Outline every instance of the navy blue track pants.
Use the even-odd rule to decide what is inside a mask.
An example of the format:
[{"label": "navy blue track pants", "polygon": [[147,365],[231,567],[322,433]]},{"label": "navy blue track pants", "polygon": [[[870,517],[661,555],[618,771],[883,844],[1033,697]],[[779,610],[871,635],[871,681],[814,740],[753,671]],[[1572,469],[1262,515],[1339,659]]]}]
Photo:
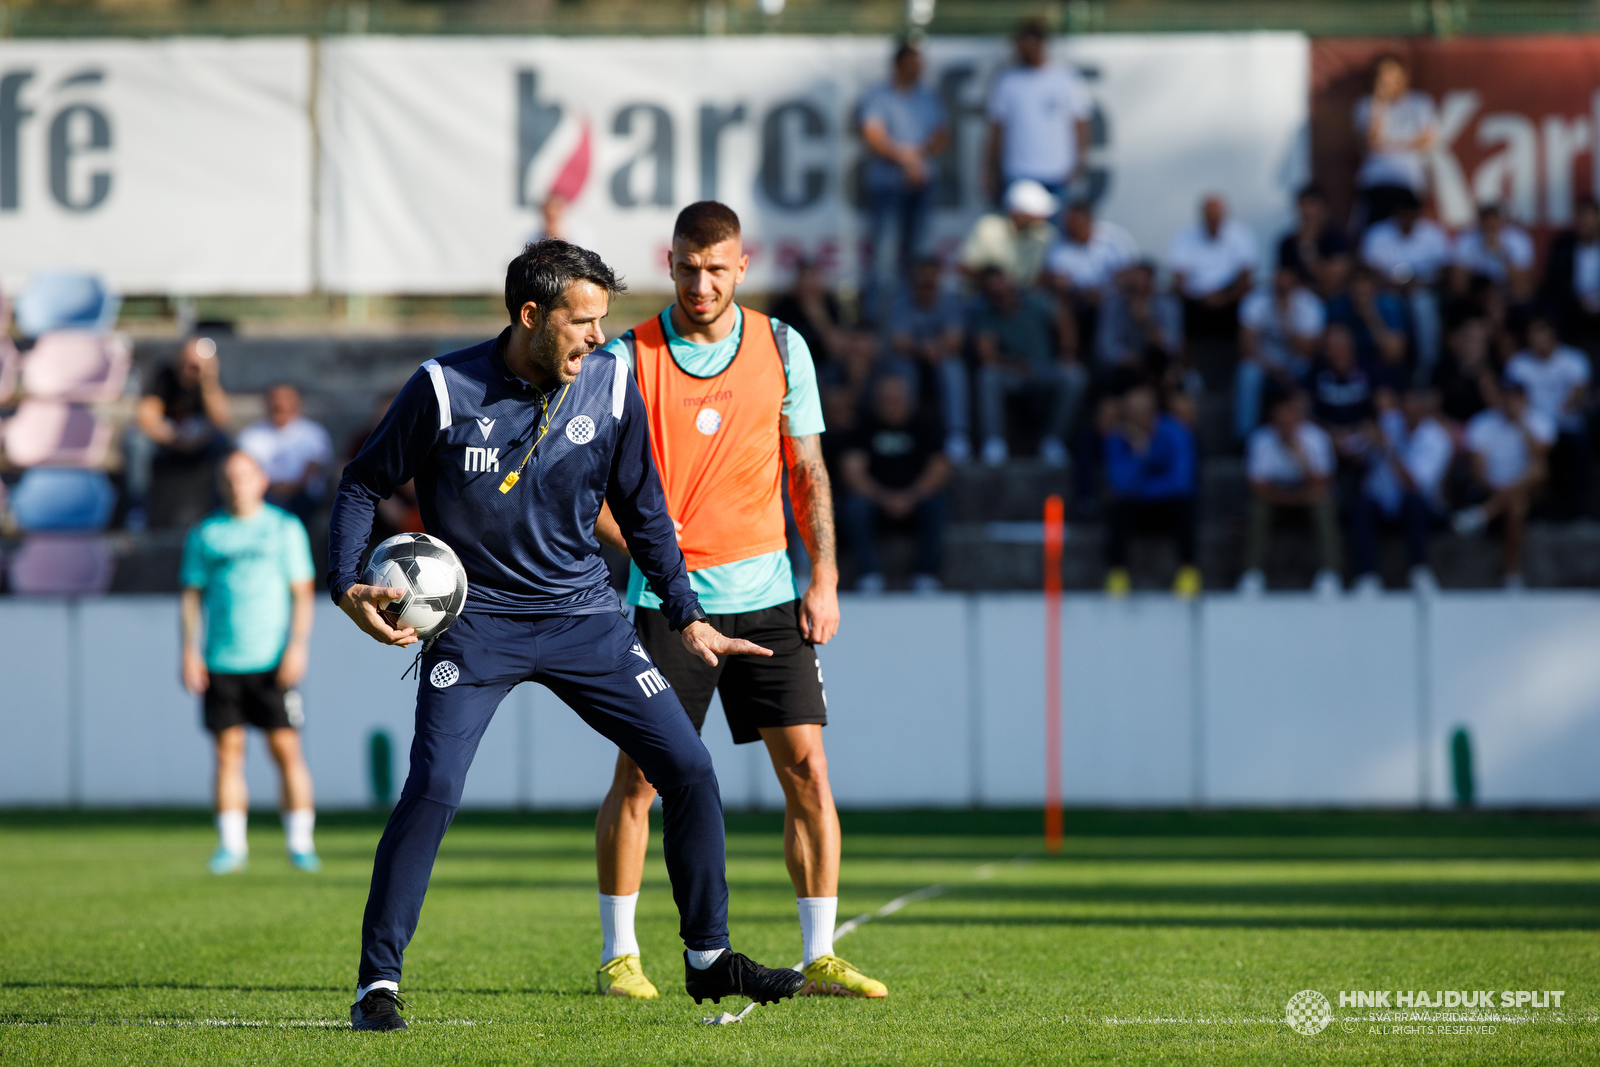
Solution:
[{"label": "navy blue track pants", "polygon": [[361,986],[377,980],[400,981],[403,951],[414,934],[439,845],[459,805],[468,768],[496,708],[517,683],[534,680],[547,686],[597,731],[634,759],[662,798],[665,859],[680,917],[680,934],[689,949],[728,947],[723,809],[711,759],[677,697],[639,645],[635,630],[620,613],[576,616],[510,617],[462,615],[422,659],[409,775],[379,843],[362,929]]}]

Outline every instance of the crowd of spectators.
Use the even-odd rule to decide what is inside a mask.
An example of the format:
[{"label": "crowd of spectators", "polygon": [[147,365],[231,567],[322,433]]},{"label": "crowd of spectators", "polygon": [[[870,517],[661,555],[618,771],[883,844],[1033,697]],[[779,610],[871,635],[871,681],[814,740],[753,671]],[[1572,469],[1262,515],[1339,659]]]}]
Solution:
[{"label": "crowd of spectators", "polygon": [[1562,521],[1589,514],[1591,362],[1600,351],[1600,205],[1585,197],[1540,264],[1534,239],[1488,202],[1473,225],[1453,234],[1429,217],[1426,157],[1440,123],[1430,97],[1412,89],[1404,61],[1385,55],[1375,64],[1373,88],[1352,116],[1366,149],[1349,218],[1337,219],[1317,184],[1298,192],[1294,225],[1266,248],[1218,192],[1201,198],[1194,222],[1172,235],[1159,260],[1140,250],[1126,229],[1095,214],[1084,182],[1092,102],[1077,73],[1049,60],[1042,28],[1029,23],[1016,35],[1016,60],[990,87],[984,166],[994,208],[978,217],[948,263],[928,255],[932,159],[946,143],[948,118],[922,81],[922,58],[910,44],[896,52],[891,79],[861,103],[869,208],[858,318],[850,324],[809,265],[773,313],[793,320],[818,355],[847,532],[866,590],[882,587],[875,537],[887,525],[916,529],[916,586],[934,588],[946,507],[939,499],[953,463],[1005,464],[1014,454],[1073,471],[1075,515],[1104,520],[1108,591],[1129,590],[1128,543],[1135,534],[1171,539],[1178,559],[1175,591],[1198,592],[1201,454],[1242,454],[1248,488],[1240,591],[1262,590],[1274,533],[1286,522],[1307,526],[1315,546],[1317,591],[1380,590],[1380,537],[1391,531],[1403,543],[1409,584],[1430,589],[1429,540],[1447,526],[1468,537],[1493,524],[1504,539],[1503,582],[1520,586],[1525,523],[1531,514]]}]

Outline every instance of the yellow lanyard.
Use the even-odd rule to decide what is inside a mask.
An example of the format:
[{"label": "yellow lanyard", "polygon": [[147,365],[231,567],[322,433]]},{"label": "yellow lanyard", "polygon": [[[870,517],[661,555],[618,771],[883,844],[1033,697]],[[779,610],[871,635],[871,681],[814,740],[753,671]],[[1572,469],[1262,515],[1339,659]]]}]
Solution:
[{"label": "yellow lanyard", "polygon": [[499,487],[499,492],[503,494],[508,493],[512,487],[518,483],[521,472],[548,431],[553,419],[570,387],[570,381],[563,389],[554,406],[547,411],[543,426],[539,432],[529,451],[515,469],[508,474]]}]

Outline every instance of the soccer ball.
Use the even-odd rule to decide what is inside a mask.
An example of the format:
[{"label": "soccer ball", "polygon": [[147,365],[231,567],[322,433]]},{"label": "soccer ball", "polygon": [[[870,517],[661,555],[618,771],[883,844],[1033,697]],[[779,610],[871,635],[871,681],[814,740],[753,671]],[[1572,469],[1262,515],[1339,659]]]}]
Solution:
[{"label": "soccer ball", "polygon": [[429,641],[443,633],[461,613],[468,590],[466,574],[455,552],[442,541],[424,533],[403,533],[383,541],[373,550],[362,577],[363,584],[403,589],[405,595],[380,610],[388,625],[396,628],[413,627],[421,640]]}]

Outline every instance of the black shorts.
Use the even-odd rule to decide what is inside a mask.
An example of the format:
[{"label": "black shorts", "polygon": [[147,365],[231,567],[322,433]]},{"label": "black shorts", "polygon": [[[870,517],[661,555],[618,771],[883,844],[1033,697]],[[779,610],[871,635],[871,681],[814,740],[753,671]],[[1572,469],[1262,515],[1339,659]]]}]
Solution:
[{"label": "black shorts", "polygon": [[278,686],[275,669],[267,672],[238,674],[210,673],[208,687],[204,695],[204,726],[214,734],[234,726],[251,725],[265,731],[287,728],[300,728],[304,720],[300,695],[297,690],[284,690]]},{"label": "black shorts", "polygon": [[636,608],[635,625],[642,645],[674,689],[697,731],[702,730],[713,692],[719,693],[735,744],[760,741],[759,728],[826,723],[826,701],[820,665],[812,645],[802,637],[798,622],[799,601],[792,602],[745,613],[710,615],[707,621],[725,636],[746,639],[774,651],[773,657],[723,656],[715,667],[692,655],[658,609]]}]

